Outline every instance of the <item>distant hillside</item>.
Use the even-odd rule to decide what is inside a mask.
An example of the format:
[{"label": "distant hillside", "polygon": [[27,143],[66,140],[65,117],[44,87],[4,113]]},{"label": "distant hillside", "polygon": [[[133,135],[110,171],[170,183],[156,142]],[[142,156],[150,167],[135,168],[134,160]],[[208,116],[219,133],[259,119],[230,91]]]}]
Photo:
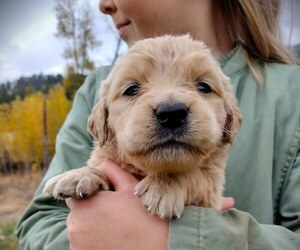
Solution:
[{"label": "distant hillside", "polygon": [[26,94],[32,92],[37,91],[41,91],[45,93],[53,86],[59,83],[62,83],[63,79],[63,76],[59,74],[57,75],[48,75],[38,74],[40,75],[35,75],[28,77],[23,77],[23,76],[16,80],[17,81],[11,82],[9,81],[4,83],[0,83],[0,103],[8,103],[12,101],[18,96],[22,99],[24,98]]}]

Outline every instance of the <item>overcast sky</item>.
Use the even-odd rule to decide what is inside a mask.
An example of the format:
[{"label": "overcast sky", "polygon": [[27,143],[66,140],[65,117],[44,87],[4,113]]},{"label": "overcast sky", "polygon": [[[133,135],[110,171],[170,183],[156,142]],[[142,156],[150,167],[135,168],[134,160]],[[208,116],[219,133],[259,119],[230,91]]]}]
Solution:
[{"label": "overcast sky", "polygon": [[[64,73],[66,62],[62,55],[65,42],[55,37],[56,23],[56,19],[53,11],[54,7],[53,0],[0,0],[0,83],[9,80],[14,80],[22,75],[29,76],[33,74]],[[96,62],[97,66],[110,63],[116,46],[116,35],[107,30],[107,19],[98,12],[98,0],[82,0],[90,3],[95,11],[94,16],[97,24],[96,31],[103,43],[103,46],[93,52],[93,58]],[[286,42],[290,41],[293,44],[300,43],[300,0],[286,0],[282,22],[283,32]],[[287,4],[294,1],[294,6]],[[292,18],[294,26],[290,25]],[[290,36],[291,26],[292,28],[292,35]],[[127,49],[124,45],[123,51]]]},{"label": "overcast sky", "polygon": [[[33,74],[64,73],[66,62],[62,56],[64,47],[66,45],[65,40],[58,39],[55,35],[56,29],[56,20],[54,12],[54,0],[0,0],[0,83],[9,80],[13,80],[22,75],[29,76]],[[96,25],[95,31],[103,43],[101,47],[93,51],[92,56],[98,66],[102,64],[110,64],[116,47],[116,32],[115,34],[107,28],[107,23],[110,19],[100,14],[98,10],[98,0],[83,0],[90,3],[94,10],[94,14]],[[126,50],[126,46],[123,44],[122,50]]]}]

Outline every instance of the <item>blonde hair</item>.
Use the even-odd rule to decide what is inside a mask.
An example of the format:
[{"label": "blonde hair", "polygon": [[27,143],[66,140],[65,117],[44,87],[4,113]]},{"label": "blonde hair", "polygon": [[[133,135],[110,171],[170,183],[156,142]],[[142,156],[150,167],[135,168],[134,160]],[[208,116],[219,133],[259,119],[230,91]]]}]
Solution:
[{"label": "blonde hair", "polygon": [[261,79],[260,71],[259,73],[254,65],[253,60],[258,59],[263,62],[274,62],[286,64],[296,63],[296,61],[292,54],[281,42],[279,28],[279,23],[281,4],[281,0],[215,0],[214,2],[215,6],[219,9],[221,14],[228,24],[227,28],[233,40],[241,43],[248,53],[248,64],[255,77],[257,80]]}]

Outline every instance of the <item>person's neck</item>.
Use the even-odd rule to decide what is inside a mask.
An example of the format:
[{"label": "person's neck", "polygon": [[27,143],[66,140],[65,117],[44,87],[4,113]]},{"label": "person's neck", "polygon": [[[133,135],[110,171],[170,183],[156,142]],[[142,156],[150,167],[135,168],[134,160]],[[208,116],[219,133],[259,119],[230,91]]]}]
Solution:
[{"label": "person's neck", "polygon": [[209,13],[204,20],[207,22],[194,22],[193,25],[191,35],[196,39],[203,41],[208,47],[212,52],[213,56],[217,59],[221,59],[229,52],[234,48],[235,44],[234,40],[231,36],[225,24],[226,23],[221,16],[216,14],[209,16]]},{"label": "person's neck", "polygon": [[225,35],[225,31],[220,33],[215,33],[210,31],[205,35],[204,36],[202,32],[201,35],[193,37],[196,39],[203,41],[211,51],[213,55],[216,59],[220,59],[222,58],[229,52],[234,48],[235,44],[234,42],[229,36]]},{"label": "person's neck", "polygon": [[220,59],[222,58],[233,49],[235,45],[233,41],[222,39],[223,40],[217,39],[213,41],[207,43],[207,45],[211,50],[213,55],[216,59]]}]

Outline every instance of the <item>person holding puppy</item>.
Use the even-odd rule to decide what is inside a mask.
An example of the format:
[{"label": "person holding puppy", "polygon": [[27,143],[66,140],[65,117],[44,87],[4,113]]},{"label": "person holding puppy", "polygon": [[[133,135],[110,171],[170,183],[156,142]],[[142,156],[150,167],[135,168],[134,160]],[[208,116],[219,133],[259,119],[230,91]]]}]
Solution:
[{"label": "person holding puppy", "polygon": [[57,138],[56,154],[47,173],[29,207],[19,222],[16,231],[20,240],[21,249],[69,249],[69,243],[72,249],[197,249],[300,249],[300,98],[300,70],[278,39],[278,20],[280,5],[280,0],[260,1],[236,0],[232,1],[216,0],[164,0],[100,0],[100,8],[102,12],[111,16],[122,39],[130,46],[140,39],[169,34],[179,35],[188,33],[195,39],[204,41],[218,60],[223,72],[230,77],[243,117],[243,125],[231,150],[226,172],[225,196],[234,198],[235,202],[234,209],[232,199],[224,198],[222,213],[210,208],[190,206],[186,207],[180,219],[162,220],[150,214],[132,192],[138,181],[133,176],[125,172],[112,162],[106,162],[99,167],[107,176],[115,191],[103,191],[88,199],[79,201],[71,199],[67,199],[67,205],[44,196],[42,190],[47,180],[61,172],[85,165],[93,146],[92,138],[86,130],[87,120],[95,100],[100,81],[104,80],[110,71],[110,67],[102,67],[89,76],[76,95],[72,109]]}]

